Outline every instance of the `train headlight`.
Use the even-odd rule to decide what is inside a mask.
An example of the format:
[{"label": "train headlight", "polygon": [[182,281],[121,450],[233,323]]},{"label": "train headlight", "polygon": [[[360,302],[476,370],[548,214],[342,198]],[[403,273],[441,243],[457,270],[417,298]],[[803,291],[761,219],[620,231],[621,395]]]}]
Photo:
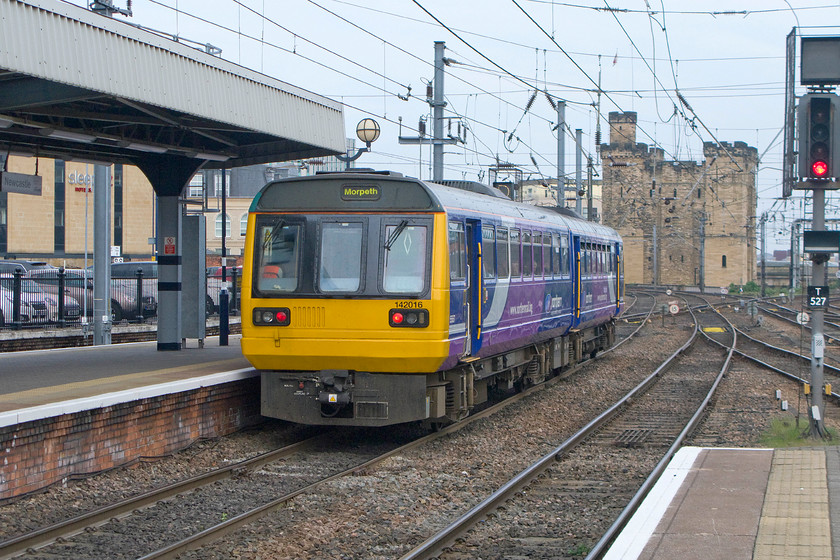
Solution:
[{"label": "train headlight", "polygon": [[420,308],[418,309],[391,309],[389,312],[389,325],[393,327],[426,328],[429,324],[429,315],[428,310]]},{"label": "train headlight", "polygon": [[254,308],[252,316],[253,322],[255,326],[288,326],[291,320],[289,308]]}]

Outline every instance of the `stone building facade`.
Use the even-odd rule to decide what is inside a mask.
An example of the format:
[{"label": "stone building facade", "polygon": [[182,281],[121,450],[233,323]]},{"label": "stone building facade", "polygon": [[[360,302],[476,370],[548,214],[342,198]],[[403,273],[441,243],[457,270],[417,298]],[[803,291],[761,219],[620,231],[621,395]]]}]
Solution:
[{"label": "stone building facade", "polygon": [[625,278],[628,283],[686,286],[725,287],[733,283],[739,285],[756,279],[756,211],[757,203],[756,176],[758,160],[757,150],[743,142],[715,144],[704,143],[704,161],[668,161],[663,150],[637,142],[637,113],[615,113],[609,115],[610,130],[609,143],[600,145],[603,174],[603,223],[617,229],[623,237],[625,250]]}]

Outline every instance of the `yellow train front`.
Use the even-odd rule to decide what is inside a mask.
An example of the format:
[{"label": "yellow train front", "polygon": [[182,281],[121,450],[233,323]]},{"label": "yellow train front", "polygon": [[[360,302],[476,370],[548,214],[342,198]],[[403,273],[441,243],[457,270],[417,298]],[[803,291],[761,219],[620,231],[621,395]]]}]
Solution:
[{"label": "yellow train front", "polygon": [[433,246],[432,239],[446,239],[445,214],[418,181],[387,175],[368,177],[340,175],[285,180],[267,185],[253,201],[249,217],[242,291],[242,352],[262,374],[262,414],[305,424],[385,425],[429,417],[426,379],[449,357],[449,316],[445,291],[449,278],[444,243]]},{"label": "yellow train front", "polygon": [[391,173],[351,172],[283,180],[267,184],[254,200],[249,215],[242,289],[242,347],[244,356],[261,372],[261,414],[304,424],[378,426],[421,420],[443,425],[461,419],[496,392],[503,393],[540,382],[565,367],[607,348],[614,339],[615,317],[621,312],[623,287],[621,238],[612,229],[549,209],[520,204],[503,197],[426,182]]}]

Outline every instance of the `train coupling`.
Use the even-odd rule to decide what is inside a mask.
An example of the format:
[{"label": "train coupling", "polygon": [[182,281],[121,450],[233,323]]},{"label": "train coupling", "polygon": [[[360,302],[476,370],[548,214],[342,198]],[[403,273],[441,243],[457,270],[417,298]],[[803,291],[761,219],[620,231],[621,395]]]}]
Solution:
[{"label": "train coupling", "polygon": [[319,391],[318,397],[318,401],[323,404],[345,405],[351,402],[349,389],[351,384],[347,382],[351,372],[347,370],[324,370],[319,373],[319,381],[323,389]]}]

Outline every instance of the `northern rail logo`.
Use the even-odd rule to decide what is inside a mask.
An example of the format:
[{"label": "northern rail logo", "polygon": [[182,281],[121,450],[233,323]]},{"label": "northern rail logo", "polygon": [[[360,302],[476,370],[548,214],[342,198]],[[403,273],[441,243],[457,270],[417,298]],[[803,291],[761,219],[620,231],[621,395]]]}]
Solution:
[{"label": "northern rail logo", "polygon": [[380,200],[381,192],[378,186],[343,186],[341,192],[341,199],[347,201],[371,201]]}]

